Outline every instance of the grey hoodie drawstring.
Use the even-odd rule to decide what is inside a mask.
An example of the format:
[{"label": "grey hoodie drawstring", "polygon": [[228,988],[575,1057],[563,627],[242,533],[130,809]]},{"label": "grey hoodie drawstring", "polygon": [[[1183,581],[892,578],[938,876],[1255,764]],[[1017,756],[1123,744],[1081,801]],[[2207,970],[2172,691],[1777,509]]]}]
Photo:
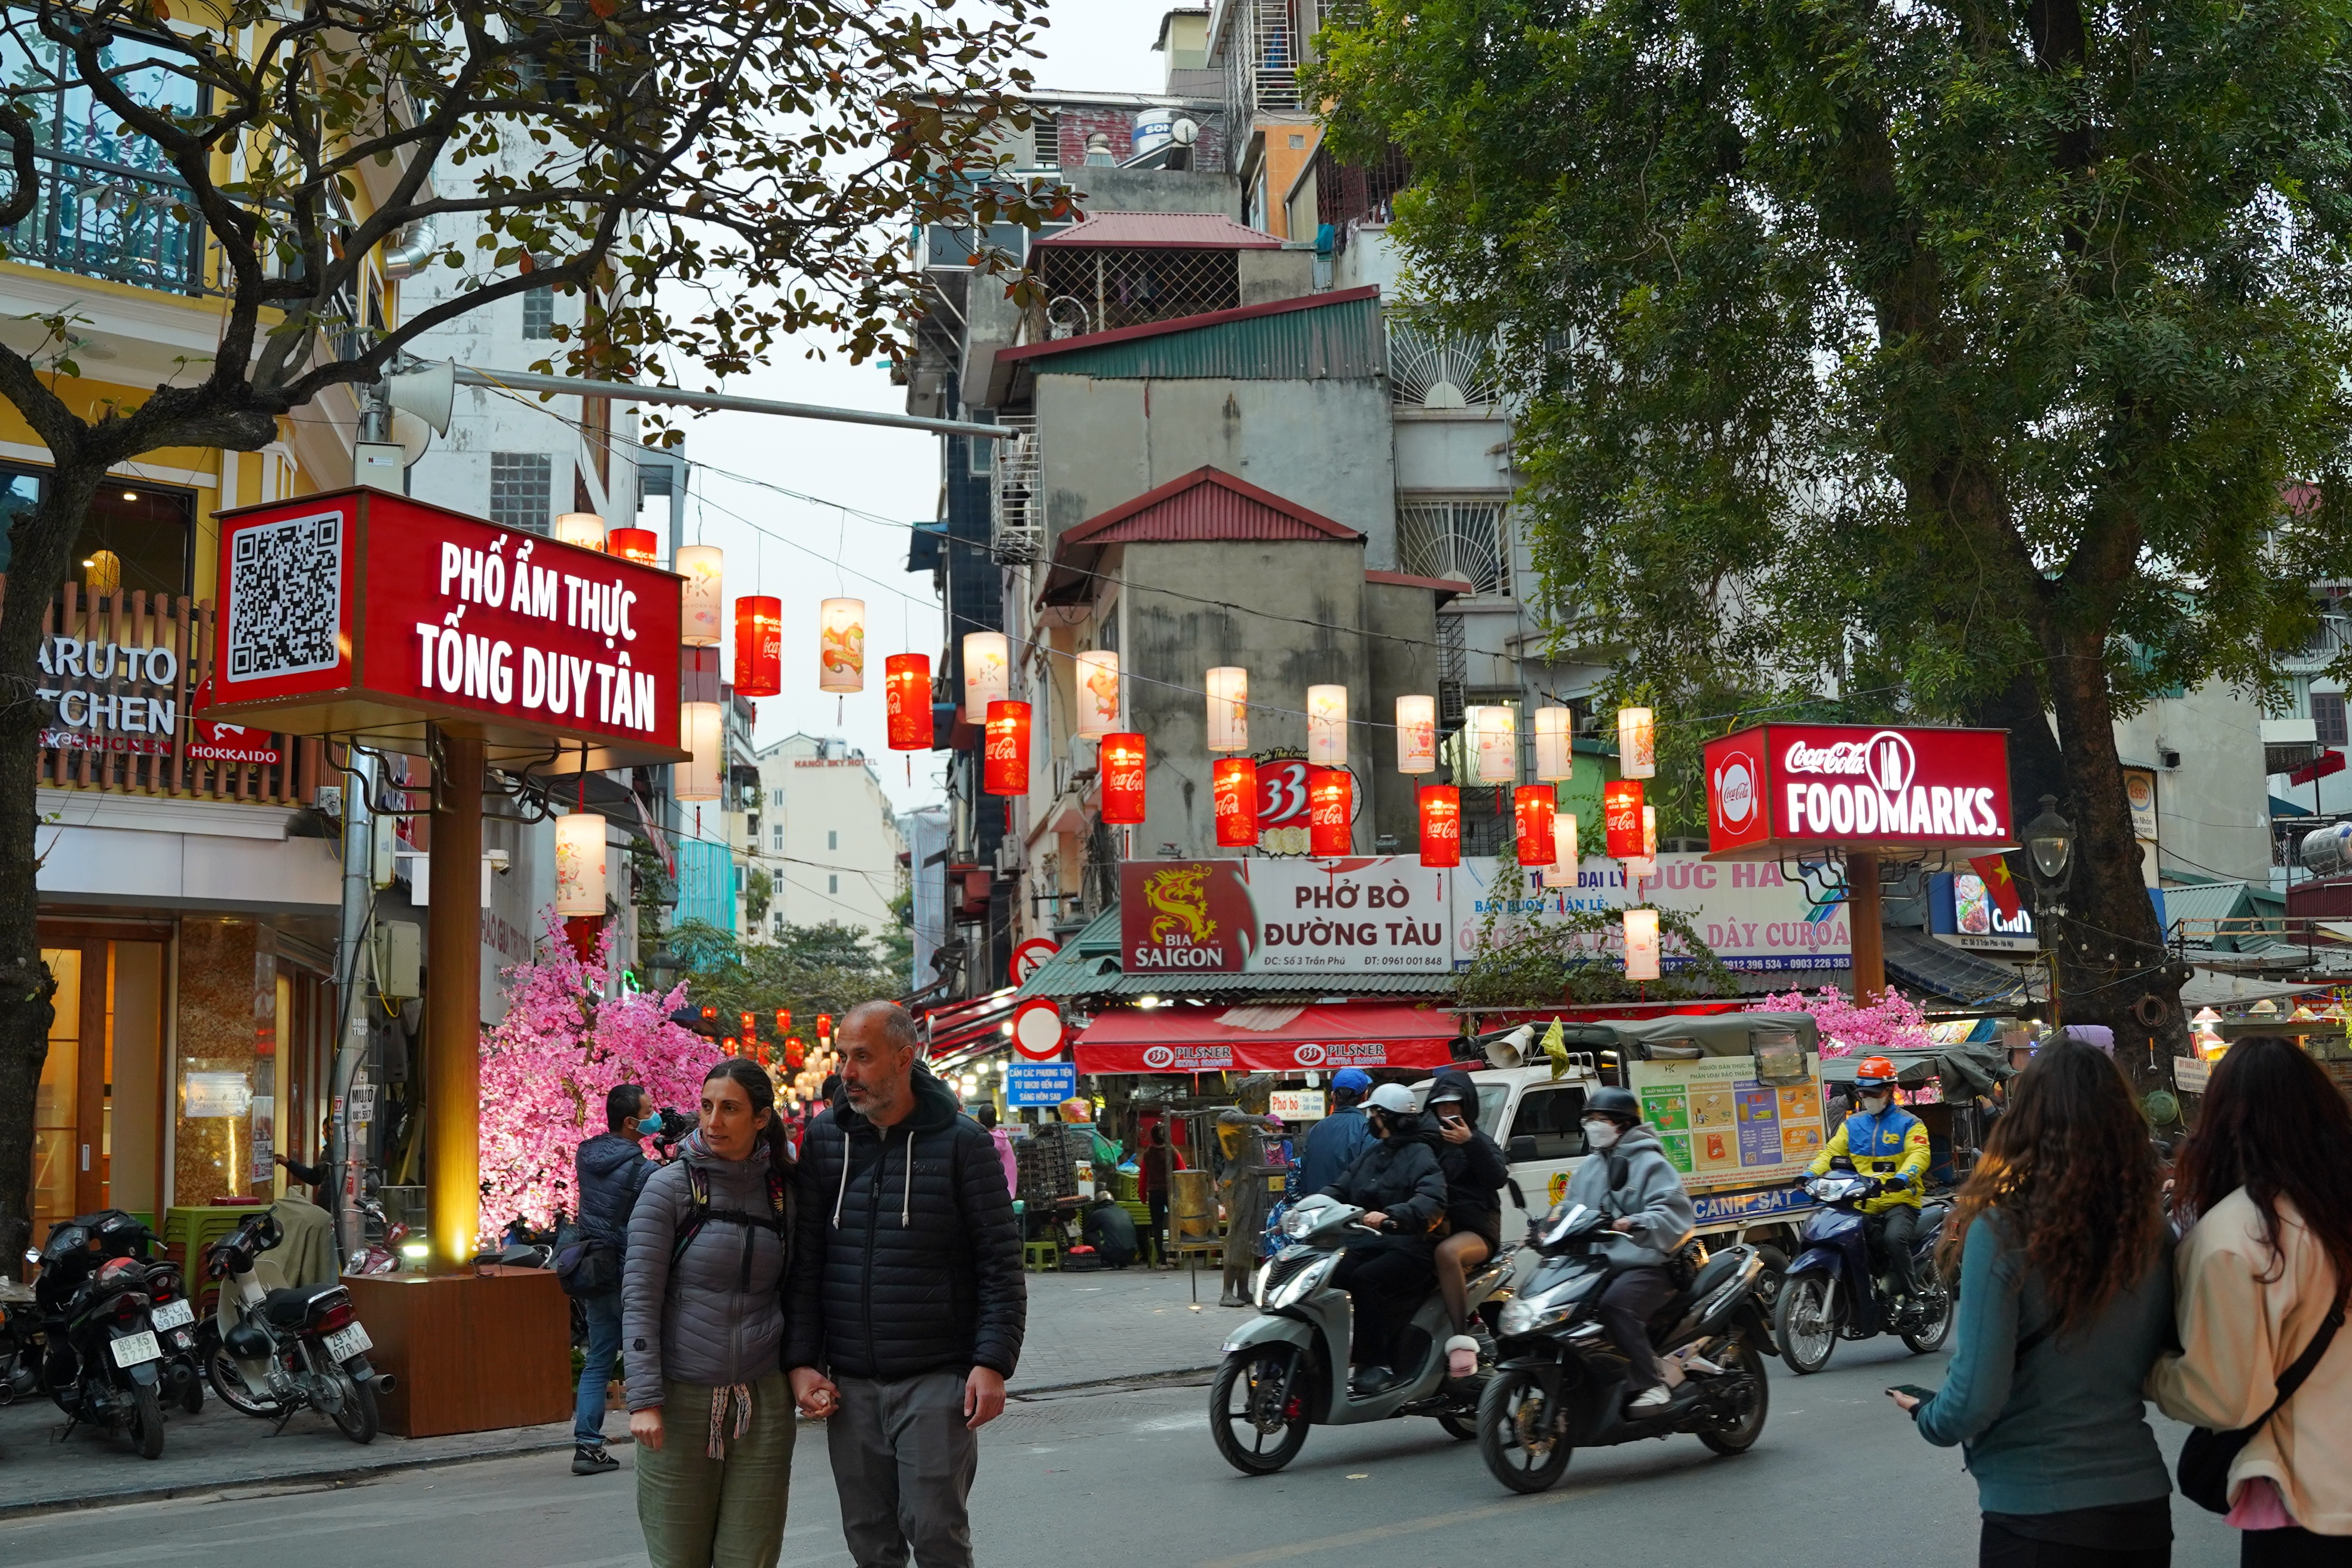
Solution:
[{"label": "grey hoodie drawstring", "polygon": [[[913,1129],[909,1126],[904,1159],[905,1172],[902,1192],[901,1229],[910,1229],[911,1190],[911,1143]],[[845,1196],[846,1183],[850,1161],[845,1141],[841,1173],[832,1220],[835,1229],[839,1227],[841,1212]],[[880,1166],[887,1163],[887,1140],[886,1131],[883,1137],[876,1175],[878,1182]]]},{"label": "grey hoodie drawstring", "polygon": [[840,1184],[836,1194],[836,1202],[832,1219],[833,1227],[838,1228],[845,1191],[849,1164],[849,1151],[845,1138]]},{"label": "grey hoodie drawstring", "polygon": [[906,1172],[904,1187],[902,1191],[902,1205],[901,1226],[902,1231],[910,1227],[911,1172],[912,1168],[911,1145],[913,1130],[910,1123],[904,1155]]}]

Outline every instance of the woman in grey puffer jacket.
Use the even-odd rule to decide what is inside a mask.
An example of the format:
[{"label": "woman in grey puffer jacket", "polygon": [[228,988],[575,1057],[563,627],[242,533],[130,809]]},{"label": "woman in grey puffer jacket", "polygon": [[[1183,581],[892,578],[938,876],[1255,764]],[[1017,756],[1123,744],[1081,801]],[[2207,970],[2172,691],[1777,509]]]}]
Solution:
[{"label": "woman in grey puffer jacket", "polygon": [[795,1415],[780,1361],[791,1195],[791,1157],[766,1072],[739,1058],[715,1066],[702,1086],[699,1127],[681,1146],[681,1158],[649,1177],[631,1217],[623,1282],[624,1348],[640,1521],[653,1568],[775,1568],[784,1527]]}]

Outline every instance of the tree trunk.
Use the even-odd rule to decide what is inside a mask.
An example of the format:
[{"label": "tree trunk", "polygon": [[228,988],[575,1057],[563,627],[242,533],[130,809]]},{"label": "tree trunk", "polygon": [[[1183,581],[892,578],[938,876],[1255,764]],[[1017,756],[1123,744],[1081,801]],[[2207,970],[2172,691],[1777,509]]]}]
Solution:
[{"label": "tree trunk", "polygon": [[11,531],[12,556],[5,602],[0,602],[0,671],[7,671],[0,710],[0,1276],[22,1278],[22,1256],[31,1237],[31,1183],[36,1106],[52,1020],[55,982],[41,959],[37,924],[38,813],[37,769],[39,736],[50,719],[49,706],[34,693],[38,680],[37,648],[45,609],[63,578],[83,518],[106,474],[106,463],[83,461],[53,469],[41,504]]}]

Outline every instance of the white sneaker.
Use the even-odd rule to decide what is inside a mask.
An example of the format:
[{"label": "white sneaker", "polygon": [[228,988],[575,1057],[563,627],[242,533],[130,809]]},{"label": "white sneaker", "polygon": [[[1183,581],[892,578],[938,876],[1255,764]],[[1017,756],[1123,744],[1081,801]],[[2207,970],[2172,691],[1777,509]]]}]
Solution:
[{"label": "white sneaker", "polygon": [[1630,1411],[1654,1408],[1667,1405],[1671,1398],[1670,1391],[1662,1384],[1651,1387],[1629,1401],[1627,1407]]}]

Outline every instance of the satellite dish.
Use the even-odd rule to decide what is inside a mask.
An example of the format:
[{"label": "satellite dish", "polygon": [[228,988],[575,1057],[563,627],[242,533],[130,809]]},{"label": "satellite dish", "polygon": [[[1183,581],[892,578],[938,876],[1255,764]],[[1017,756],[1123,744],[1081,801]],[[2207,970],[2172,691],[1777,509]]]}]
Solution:
[{"label": "satellite dish", "polygon": [[383,385],[386,401],[394,411],[413,415],[437,434],[446,435],[454,405],[455,362],[444,361],[419,370],[385,376]]}]

